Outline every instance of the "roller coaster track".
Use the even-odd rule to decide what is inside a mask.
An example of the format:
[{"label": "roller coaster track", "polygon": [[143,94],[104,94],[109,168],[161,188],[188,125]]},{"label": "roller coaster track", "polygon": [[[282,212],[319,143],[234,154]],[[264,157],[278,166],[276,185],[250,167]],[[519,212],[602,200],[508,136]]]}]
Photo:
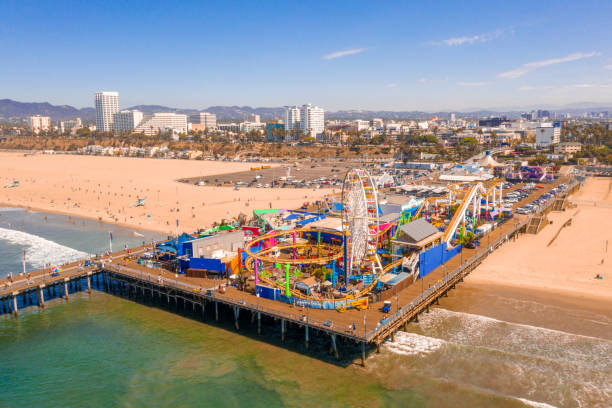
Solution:
[{"label": "roller coaster track", "polygon": [[[331,256],[308,259],[281,259],[271,256],[265,256],[270,252],[283,249],[291,249],[297,247],[304,247],[319,248],[318,244],[302,243],[279,245],[265,249],[256,253],[252,252],[252,247],[256,244],[270,238],[281,236],[285,236],[292,233],[300,234],[308,232],[317,232],[321,231],[313,228],[303,228],[288,232],[286,231],[274,232],[263,235],[247,243],[245,247],[248,257],[245,261],[245,267],[251,274],[254,270],[253,263],[257,260],[264,261],[270,263],[277,263],[294,265],[315,264],[325,264],[333,260],[341,258],[344,252],[340,251]],[[395,267],[400,266],[402,262],[402,258],[397,260],[384,266],[380,266],[383,272],[377,275],[373,281],[356,294],[350,294],[342,298],[332,299],[335,301],[340,301],[349,300],[362,297],[368,294],[378,283],[382,275]],[[298,290],[290,289],[291,295],[297,298],[318,301],[325,300],[306,295]],[[263,282],[273,287],[284,289],[282,285],[275,281],[263,275],[257,277]],[[379,236],[390,229],[397,221],[378,233]],[[319,246],[328,250],[333,250],[333,246],[328,245]],[[341,237],[342,233],[337,232],[336,236]]]}]

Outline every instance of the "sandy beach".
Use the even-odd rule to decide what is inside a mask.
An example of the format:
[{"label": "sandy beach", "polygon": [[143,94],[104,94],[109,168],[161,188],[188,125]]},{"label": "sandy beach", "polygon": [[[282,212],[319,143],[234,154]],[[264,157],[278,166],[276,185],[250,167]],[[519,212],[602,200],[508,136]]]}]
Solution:
[{"label": "sandy beach", "polygon": [[[517,241],[509,242],[490,255],[466,280],[466,284],[481,287],[509,288],[515,290],[527,289],[550,295],[559,299],[577,302],[585,305],[599,303],[612,304],[612,224],[612,180],[608,178],[590,178],[575,195],[570,196],[570,201],[578,205],[563,212],[552,212],[547,216],[552,222],[536,235],[522,235]],[[563,228],[552,244],[548,246],[561,227],[569,218],[573,218],[570,226]],[[594,279],[597,274],[604,274],[604,279]]]},{"label": "sandy beach", "polygon": [[[208,161],[198,161],[66,155],[42,155],[26,156],[22,153],[2,152],[0,156],[0,205],[15,206],[50,212],[60,213],[89,218],[165,233],[174,233],[179,219],[179,231],[192,231],[198,228],[209,228],[213,222],[235,217],[242,213],[251,216],[253,209],[270,208],[296,208],[306,201],[313,201],[331,192],[331,190],[243,188],[237,191],[230,187],[195,186],[175,181],[180,178],[202,176],[227,173],[249,169],[254,163],[243,163]],[[133,207],[138,198],[146,198],[146,205],[142,207]],[[18,188],[1,188],[17,179],[20,183]]]}]

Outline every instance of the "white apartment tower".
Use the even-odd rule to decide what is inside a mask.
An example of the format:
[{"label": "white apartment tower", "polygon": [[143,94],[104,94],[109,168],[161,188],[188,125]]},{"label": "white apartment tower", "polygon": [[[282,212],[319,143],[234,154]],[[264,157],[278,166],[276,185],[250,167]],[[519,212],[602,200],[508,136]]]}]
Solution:
[{"label": "white apartment tower", "polygon": [[97,130],[106,132],[110,132],[114,130],[114,114],[119,111],[118,96],[118,92],[111,92],[104,91],[100,92],[96,92],[94,96],[96,112],[96,122]]},{"label": "white apartment tower", "polygon": [[143,113],[137,110],[123,110],[118,112],[113,115],[114,125],[114,131],[130,131],[136,128],[140,123],[143,119]]},{"label": "white apartment tower", "polygon": [[301,116],[301,128],[306,135],[312,137],[318,137],[323,134],[325,129],[324,116],[324,110],[321,108],[310,104],[306,104],[301,107],[300,118]]},{"label": "white apartment tower", "polygon": [[45,131],[49,130],[50,126],[50,117],[46,116],[34,115],[35,116],[30,116],[28,121],[31,130],[34,134],[38,134],[41,131]]},{"label": "white apartment tower", "polygon": [[293,138],[293,133],[301,131],[301,112],[299,107],[295,106],[294,107],[286,106],[285,109],[285,129],[288,133],[287,134],[287,142]]}]

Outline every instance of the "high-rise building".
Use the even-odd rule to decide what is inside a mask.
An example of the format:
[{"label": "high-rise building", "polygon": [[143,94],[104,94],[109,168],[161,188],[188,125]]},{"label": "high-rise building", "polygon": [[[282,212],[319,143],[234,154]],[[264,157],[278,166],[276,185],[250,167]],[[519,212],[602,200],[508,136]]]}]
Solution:
[{"label": "high-rise building", "polygon": [[130,131],[136,128],[140,123],[143,119],[143,113],[137,110],[123,110],[118,112],[113,115],[114,125],[114,131]]},{"label": "high-rise building", "polygon": [[96,115],[96,125],[98,131],[109,132],[114,131],[114,114],[119,111],[118,96],[118,92],[101,91],[103,92],[96,92],[94,97],[95,101]]},{"label": "high-rise building", "polygon": [[174,113],[154,113],[152,117],[142,120],[138,126],[133,130],[137,133],[143,133],[150,136],[154,135],[160,132],[164,133],[168,131],[179,133],[187,133],[187,115]]},{"label": "high-rise building", "polygon": [[28,121],[30,128],[33,133],[37,134],[41,131],[45,131],[49,130],[50,126],[50,117],[46,116],[34,115],[35,116],[30,116]]},{"label": "high-rise building", "polygon": [[323,134],[325,129],[324,116],[324,110],[321,108],[310,104],[306,104],[301,107],[300,114],[301,124],[301,128],[306,135],[312,137],[318,137]]},{"label": "high-rise building", "polygon": [[297,133],[301,132],[301,113],[300,108],[296,106],[291,107],[286,105],[285,110],[285,129],[288,133],[287,134],[287,139],[290,140],[297,138]]},{"label": "high-rise building", "polygon": [[450,121],[454,123],[456,121],[456,117],[455,113],[451,113],[450,117]]},{"label": "high-rise building", "polygon": [[205,112],[200,112],[195,114],[190,115],[189,118],[190,123],[194,124],[203,125],[198,127],[199,128],[203,127],[203,130],[213,130],[217,128],[217,123],[216,114]]}]

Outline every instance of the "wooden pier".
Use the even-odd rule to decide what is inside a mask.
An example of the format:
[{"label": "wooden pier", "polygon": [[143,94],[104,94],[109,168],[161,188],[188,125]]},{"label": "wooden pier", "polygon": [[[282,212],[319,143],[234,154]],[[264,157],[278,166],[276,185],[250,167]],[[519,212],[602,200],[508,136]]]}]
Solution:
[{"label": "wooden pier", "polygon": [[[554,200],[537,213],[527,217],[518,216],[504,223],[481,239],[482,246],[478,250],[464,248],[461,253],[409,286],[395,294],[390,300],[395,301],[393,314],[387,315],[380,310],[381,302],[372,303],[366,311],[351,309],[344,312],[333,310],[310,309],[259,297],[250,292],[242,291],[228,285],[223,294],[218,288],[227,281],[183,276],[163,269],[145,267],[130,259],[125,251],[116,252],[87,267],[75,263],[65,266],[59,276],[52,276],[49,270],[32,271],[28,277],[22,275],[14,278],[10,285],[7,279],[0,280],[0,314],[18,316],[19,310],[32,306],[43,308],[49,299],[62,298],[67,301],[72,293],[94,289],[129,298],[141,299],[171,309],[181,308],[200,315],[203,320],[213,315],[216,322],[229,315],[235,330],[240,330],[242,321],[257,326],[257,334],[271,325],[279,325],[281,342],[285,342],[289,329],[294,339],[296,334],[303,337],[304,350],[309,350],[312,336],[316,334],[319,344],[321,336],[325,336],[332,354],[339,360],[343,351],[339,346],[350,342],[359,346],[361,363],[365,365],[367,354],[373,351],[379,352],[381,343],[394,336],[397,331],[406,329],[406,325],[417,319],[419,314],[427,311],[454,288],[492,252],[509,240],[516,239],[536,216],[550,210]],[[130,251],[129,256],[139,255],[152,247],[140,247]],[[356,356],[353,345],[350,356],[343,354],[344,361],[351,361]]]}]

